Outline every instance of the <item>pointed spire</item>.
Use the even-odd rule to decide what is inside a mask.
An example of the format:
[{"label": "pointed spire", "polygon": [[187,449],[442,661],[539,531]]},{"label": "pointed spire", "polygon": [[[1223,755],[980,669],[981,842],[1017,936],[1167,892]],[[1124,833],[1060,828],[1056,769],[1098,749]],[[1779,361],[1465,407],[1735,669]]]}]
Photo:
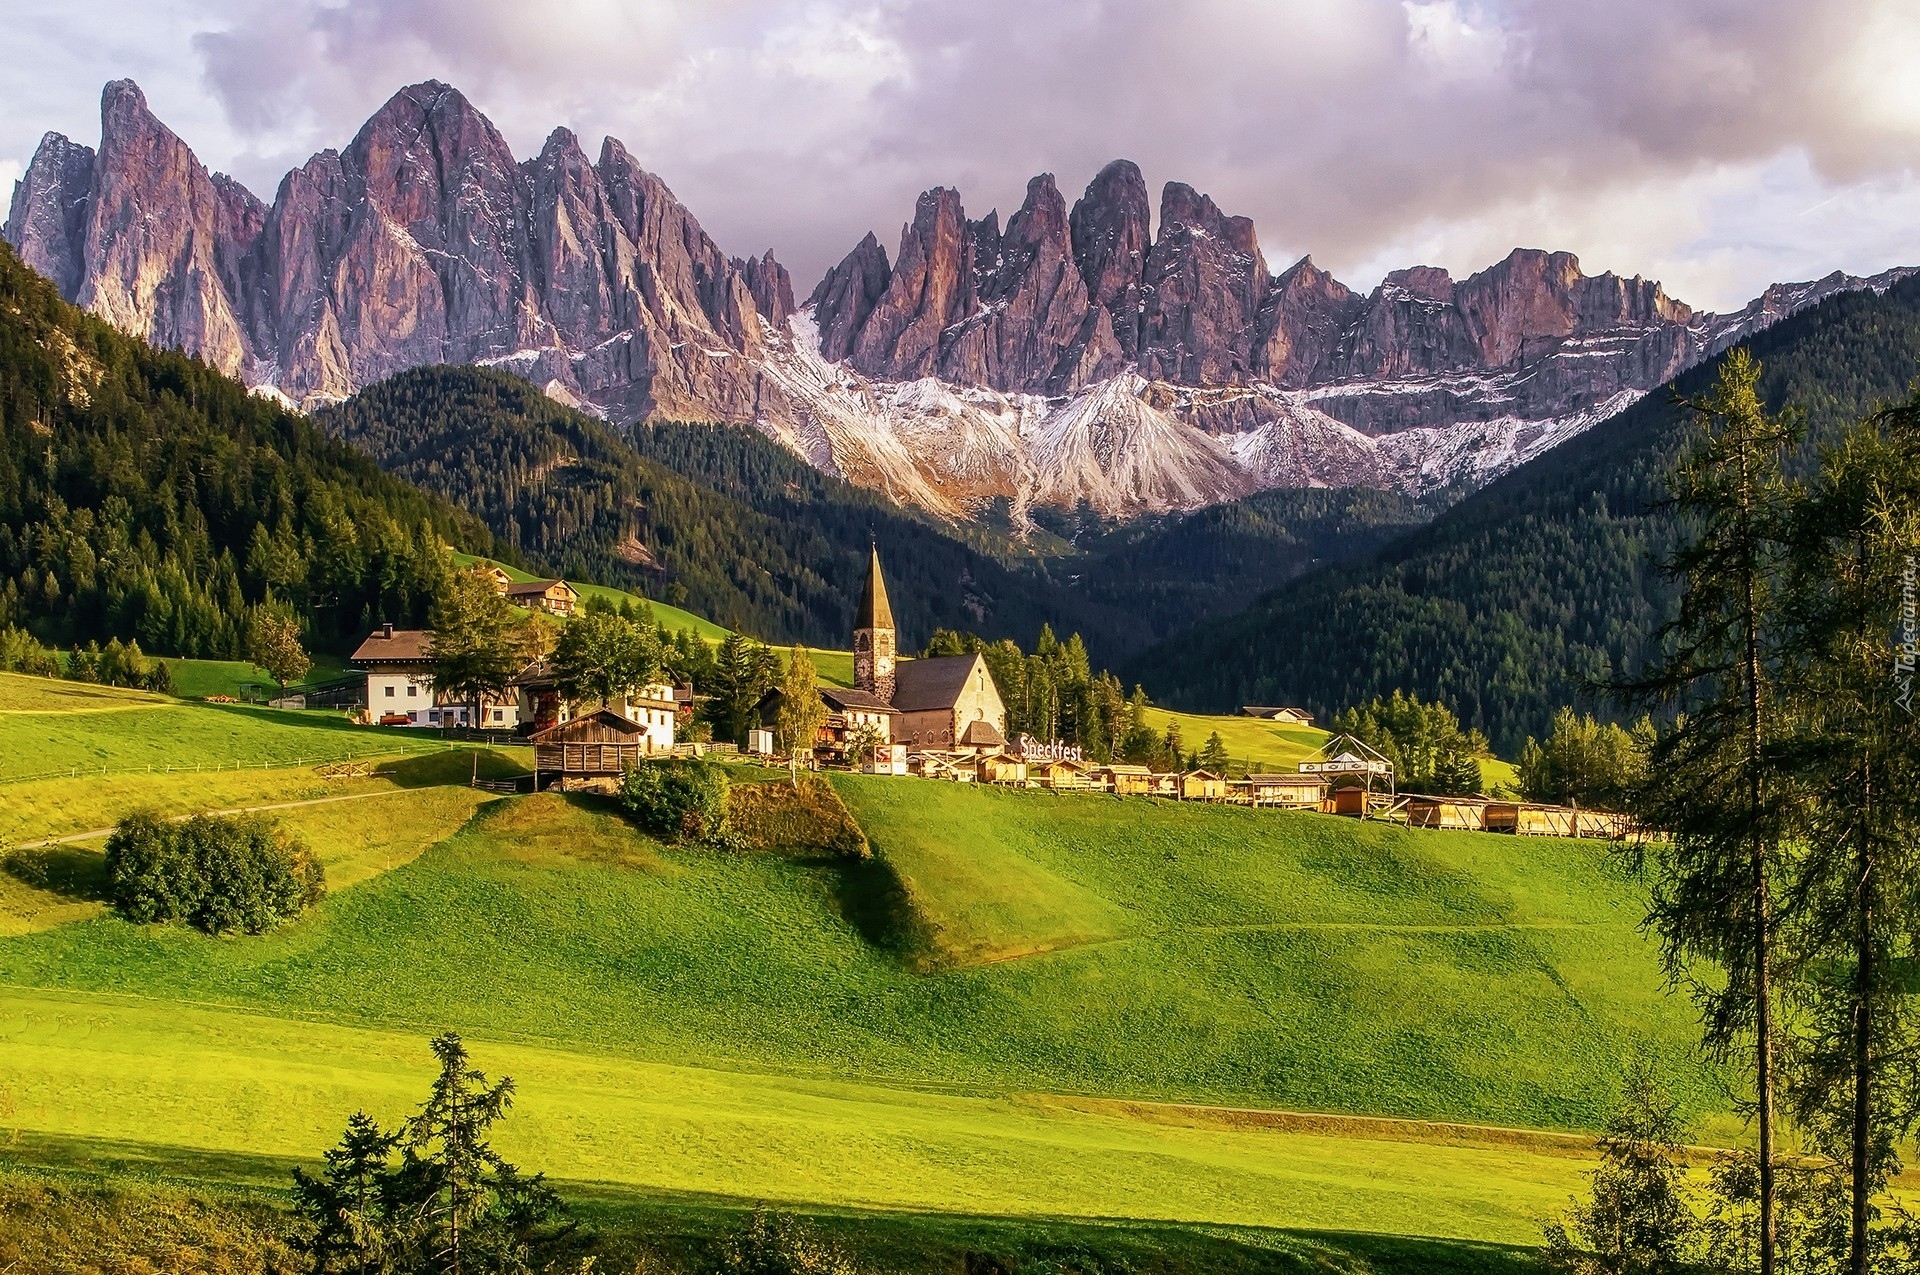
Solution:
[{"label": "pointed spire", "polygon": [[856,622],[856,629],[894,629],[895,625],[883,577],[876,545],[871,546],[869,572]]}]

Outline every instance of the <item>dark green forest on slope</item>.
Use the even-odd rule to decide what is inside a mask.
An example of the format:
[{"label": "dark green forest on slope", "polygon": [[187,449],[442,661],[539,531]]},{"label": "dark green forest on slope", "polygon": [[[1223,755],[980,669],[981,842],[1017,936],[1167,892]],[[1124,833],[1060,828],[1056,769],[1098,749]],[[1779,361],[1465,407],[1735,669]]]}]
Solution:
[{"label": "dark green forest on slope", "polygon": [[637,425],[629,435],[554,402],[521,378],[485,368],[431,367],[400,373],[315,418],[322,427],[371,454],[389,471],[470,510],[541,569],[646,592],[767,640],[841,646],[848,642],[872,538],[881,547],[904,648],[916,647],[944,627],[1031,642],[1045,624],[1091,633],[1120,631],[1124,614],[1070,597],[1044,574],[1015,570],[872,493],[820,472],[756,431],[735,427],[676,424]]},{"label": "dark green forest on slope", "polygon": [[754,430],[697,424],[645,423],[624,432],[554,402],[528,383],[499,370],[434,366],[403,372],[318,415],[323,427],[370,453],[391,471],[472,511],[543,570],[635,588],[770,640],[844,645],[864,573],[869,536],[880,544],[905,645],[914,649],[942,628],[1033,643],[1043,625],[1083,635],[1096,662],[1119,659],[1205,616],[1232,613],[1263,591],[1318,564],[1367,552],[1432,516],[1435,508],[1394,494],[1360,490],[1274,491],[1187,515],[1148,519],[1088,537],[1083,551],[1056,557],[1016,552],[1004,537],[939,523],[819,470]]},{"label": "dark green forest on slope", "polygon": [[[1657,565],[1675,546],[1676,524],[1659,508],[1661,478],[1683,434],[1685,416],[1671,391],[1662,388],[1617,418],[1522,467],[1368,559],[1318,571],[1263,596],[1242,614],[1197,626],[1134,658],[1123,672],[1159,698],[1198,710],[1230,710],[1242,703],[1296,703],[1323,714],[1400,689],[1454,706],[1463,722],[1486,732],[1496,749],[1510,753],[1528,735],[1544,738],[1557,706],[1585,703],[1606,711],[1612,706],[1591,685],[1637,667],[1677,597]],[[1796,463],[1811,468],[1821,443],[1874,405],[1902,398],[1920,371],[1920,279],[1879,294],[1851,292],[1757,334],[1747,345],[1764,367],[1763,387],[1771,408],[1793,405],[1805,412],[1809,431]],[[1672,391],[1695,395],[1711,384],[1718,359],[1678,377]]]},{"label": "dark green forest on slope", "polygon": [[0,627],[20,625],[50,644],[134,638],[151,654],[240,658],[251,609],[270,602],[307,618],[309,643],[324,650],[350,647],[375,620],[419,621],[443,570],[445,544],[515,560],[476,520],[384,473],[366,457],[189,356],[153,348],[62,302],[54,287],[0,243]]}]

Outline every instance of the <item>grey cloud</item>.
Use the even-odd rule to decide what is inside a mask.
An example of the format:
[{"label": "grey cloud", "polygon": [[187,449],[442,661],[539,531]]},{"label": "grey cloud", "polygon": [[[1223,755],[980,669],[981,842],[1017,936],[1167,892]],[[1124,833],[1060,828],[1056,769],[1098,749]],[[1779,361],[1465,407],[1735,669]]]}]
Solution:
[{"label": "grey cloud", "polygon": [[[1903,0],[1456,0],[970,0],[812,0],[581,0],[235,0],[183,25],[232,148],[205,156],[270,194],[281,170],[322,145],[339,145],[399,85],[435,75],[463,87],[524,155],[556,124],[622,137],[735,253],[774,247],[804,288],[870,228],[891,246],[920,189],[958,185],[973,216],[1015,204],[1033,172],[1053,171],[1070,195],[1113,156],[1136,158],[1154,181],[1185,180],[1255,220],[1272,261],[1309,251],[1338,270],[1375,269],[1384,253],[1420,244],[1468,269],[1495,243],[1604,248],[1614,269],[1673,264],[1737,302],[1769,281],[1761,272],[1828,263],[1868,249],[1831,218],[1762,251],[1715,236],[1748,234],[1724,219],[1726,174],[1794,171],[1813,201],[1863,182],[1903,209],[1920,165],[1920,114],[1899,105],[1899,52],[1920,53],[1920,12]],[[1666,199],[1673,216],[1603,217],[1599,211]],[[1881,252],[1891,214],[1872,220]]]}]

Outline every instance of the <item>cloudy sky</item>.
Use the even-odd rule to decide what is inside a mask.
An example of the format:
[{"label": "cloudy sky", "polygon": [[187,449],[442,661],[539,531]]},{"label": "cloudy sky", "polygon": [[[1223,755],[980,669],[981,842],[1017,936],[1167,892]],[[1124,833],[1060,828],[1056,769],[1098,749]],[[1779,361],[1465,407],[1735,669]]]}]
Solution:
[{"label": "cloudy sky", "polygon": [[94,144],[100,85],[127,75],[210,166],[230,171],[269,200],[281,172],[323,146],[341,146],[396,87],[434,77],[462,87],[524,158],[557,123],[593,142],[611,132],[669,183],[729,252],[776,250],[803,291],[869,228],[892,249],[917,192],[936,183],[959,187],[970,215],[1015,208],[1030,174],[1052,170],[1070,199],[1108,158],[1137,159],[1152,185],[1183,179],[1253,219],[1274,268],[1306,252],[1359,288],[1397,266],[1428,262],[1467,274],[1520,245],[1575,250],[1585,267],[1660,277],[1673,295],[1712,309],[1739,306],[1768,282],[1920,263],[1920,5],[1910,0],[500,0],[8,0],[9,71],[0,88],[0,186],[8,190],[46,129]]}]

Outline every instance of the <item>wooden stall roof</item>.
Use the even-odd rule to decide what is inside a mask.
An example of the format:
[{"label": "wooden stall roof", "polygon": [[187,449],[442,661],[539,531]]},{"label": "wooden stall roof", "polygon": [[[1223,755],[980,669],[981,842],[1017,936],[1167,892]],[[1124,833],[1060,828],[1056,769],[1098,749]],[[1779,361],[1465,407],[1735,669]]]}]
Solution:
[{"label": "wooden stall roof", "polygon": [[547,728],[532,735],[530,741],[536,744],[584,743],[634,743],[645,735],[647,728],[605,708]]}]

